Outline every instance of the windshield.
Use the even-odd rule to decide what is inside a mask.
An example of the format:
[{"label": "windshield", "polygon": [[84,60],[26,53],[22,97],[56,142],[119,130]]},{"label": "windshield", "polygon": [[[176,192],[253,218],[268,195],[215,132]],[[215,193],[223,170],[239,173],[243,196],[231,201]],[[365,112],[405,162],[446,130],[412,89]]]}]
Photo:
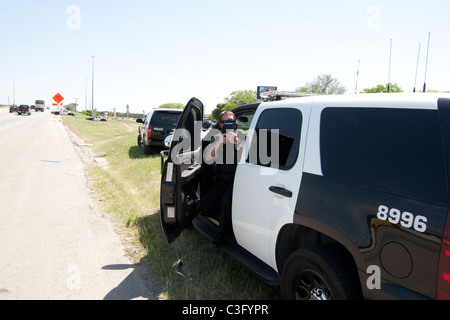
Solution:
[{"label": "windshield", "polygon": [[42,104],[43,105],[46,103],[42,100],[36,100],[35,102],[36,106],[38,104]]}]

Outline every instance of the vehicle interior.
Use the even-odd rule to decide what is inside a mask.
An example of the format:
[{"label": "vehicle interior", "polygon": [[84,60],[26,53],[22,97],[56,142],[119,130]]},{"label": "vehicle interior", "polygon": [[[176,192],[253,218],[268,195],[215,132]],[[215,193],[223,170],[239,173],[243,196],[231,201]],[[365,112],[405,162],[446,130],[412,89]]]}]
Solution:
[{"label": "vehicle interior", "polygon": [[[212,216],[206,216],[198,211],[199,205],[214,181],[215,164],[206,164],[202,159],[202,152],[210,141],[212,132],[212,128],[206,131],[202,139],[202,145],[195,148],[192,144],[189,149],[184,151],[179,148],[184,138],[181,129],[180,136],[173,135],[171,151],[177,149],[170,161],[164,163],[161,187],[161,213],[162,225],[166,238],[169,243],[173,242],[187,225],[192,224],[194,228],[210,240],[216,239],[219,233],[218,213]],[[232,230],[227,236],[227,241],[221,245],[221,249],[232,256],[255,272],[256,275],[266,282],[272,284],[279,284],[279,275],[271,268],[261,263],[258,259],[243,248],[236,241]],[[243,134],[246,140],[250,125],[259,103],[239,107],[232,110],[235,114],[239,131]],[[194,111],[185,117],[186,131],[193,133],[194,129],[189,126],[194,123],[193,119],[200,119],[198,112]]]},{"label": "vehicle interior", "polygon": [[[202,145],[196,146],[194,140],[188,138],[195,135],[194,121],[201,119],[198,109],[194,109],[179,120],[185,123],[184,130],[175,131],[172,140],[171,153],[171,161],[166,161],[162,169],[161,196],[161,216],[167,240],[172,243],[182,230],[192,222],[194,226],[210,238],[214,238],[218,228],[218,214],[208,217],[198,213],[199,205],[214,181],[215,164],[208,164],[203,161],[203,150],[210,143],[212,135],[217,132],[218,124],[202,134]],[[251,121],[259,104],[252,104],[239,107],[233,110],[236,116],[238,131],[245,137],[248,132]]]},{"label": "vehicle interior", "polygon": [[[233,110],[236,116],[236,123],[241,136],[243,135],[245,140],[256,109],[259,104],[255,104],[253,105],[248,105],[237,108]],[[200,197],[199,202],[203,199],[206,194],[214,181],[215,171],[215,163],[211,164],[207,164],[203,162],[201,170],[200,176],[197,193]],[[208,130],[206,134],[202,140],[202,150],[204,150],[211,140],[211,136],[217,131],[211,130],[213,129],[220,130],[219,122],[212,127]],[[203,216],[218,227],[218,218],[218,213],[213,216]]]}]

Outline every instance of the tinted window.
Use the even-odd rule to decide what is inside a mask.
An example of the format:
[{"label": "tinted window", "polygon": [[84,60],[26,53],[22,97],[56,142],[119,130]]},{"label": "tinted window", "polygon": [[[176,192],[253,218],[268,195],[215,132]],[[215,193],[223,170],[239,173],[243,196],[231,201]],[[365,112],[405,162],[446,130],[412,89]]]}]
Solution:
[{"label": "tinted window", "polygon": [[254,115],[254,111],[250,111],[252,112],[247,112],[239,115],[236,120],[237,125],[239,130],[244,133],[247,134],[249,128],[252,121]]},{"label": "tinted window", "polygon": [[250,150],[247,162],[265,166],[279,168],[284,170],[288,170],[295,164],[298,154],[300,142],[300,137],[302,122],[302,115],[300,111],[296,109],[270,109],[264,111],[259,118],[256,126],[254,135],[250,146]]},{"label": "tinted window", "polygon": [[440,203],[447,204],[448,200],[445,160],[437,111],[430,110],[356,108],[328,108],[323,110],[321,121],[321,157],[323,174],[327,177],[358,185],[409,197]]},{"label": "tinted window", "polygon": [[[448,98],[439,98],[438,101],[440,120],[441,125],[443,134],[445,150],[447,150],[447,154],[450,150],[450,99]],[[450,177],[450,157],[448,154],[447,157],[447,177]]]},{"label": "tinted window", "polygon": [[166,112],[154,112],[151,120],[151,124],[155,126],[166,126],[175,128],[181,115],[181,112],[173,112],[170,111]]}]

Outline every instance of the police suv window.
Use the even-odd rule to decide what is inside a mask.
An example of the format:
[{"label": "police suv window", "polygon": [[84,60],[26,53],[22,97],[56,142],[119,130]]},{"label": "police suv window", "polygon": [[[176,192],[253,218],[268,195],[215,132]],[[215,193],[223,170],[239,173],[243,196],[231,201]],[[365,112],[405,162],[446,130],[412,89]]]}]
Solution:
[{"label": "police suv window", "polygon": [[165,112],[154,112],[153,116],[151,120],[152,120],[153,125],[158,126],[176,126],[181,115],[181,112],[175,111],[167,111]]},{"label": "police suv window", "polygon": [[429,110],[361,108],[327,108],[322,111],[320,137],[322,169],[324,176],[349,183],[395,194],[447,205],[449,203],[447,186],[445,158],[437,111]]},{"label": "police suv window", "polygon": [[302,124],[302,115],[300,111],[296,109],[284,109],[270,109],[263,111],[257,122],[255,129],[255,133],[251,142],[249,153],[246,162],[255,164],[284,170],[288,170],[293,167],[297,159],[300,142],[300,136]]}]

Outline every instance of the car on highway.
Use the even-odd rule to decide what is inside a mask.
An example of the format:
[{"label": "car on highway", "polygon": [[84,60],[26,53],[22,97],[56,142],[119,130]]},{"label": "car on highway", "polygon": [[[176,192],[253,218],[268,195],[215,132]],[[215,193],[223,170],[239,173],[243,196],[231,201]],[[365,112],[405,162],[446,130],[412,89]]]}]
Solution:
[{"label": "car on highway", "polygon": [[139,118],[135,121],[142,124],[138,129],[137,143],[143,150],[146,155],[150,154],[154,148],[165,148],[164,142],[165,138],[174,130],[183,111],[184,110],[179,109],[158,108],[160,109],[154,109],[147,113],[144,119]]},{"label": "car on highway", "polygon": [[31,115],[31,113],[30,106],[28,105],[20,105],[17,109],[17,111],[18,115],[27,114],[27,115]]},{"label": "car on highway", "polygon": [[43,100],[36,100],[35,103],[35,111],[39,111],[44,112],[45,108],[45,101]]}]

